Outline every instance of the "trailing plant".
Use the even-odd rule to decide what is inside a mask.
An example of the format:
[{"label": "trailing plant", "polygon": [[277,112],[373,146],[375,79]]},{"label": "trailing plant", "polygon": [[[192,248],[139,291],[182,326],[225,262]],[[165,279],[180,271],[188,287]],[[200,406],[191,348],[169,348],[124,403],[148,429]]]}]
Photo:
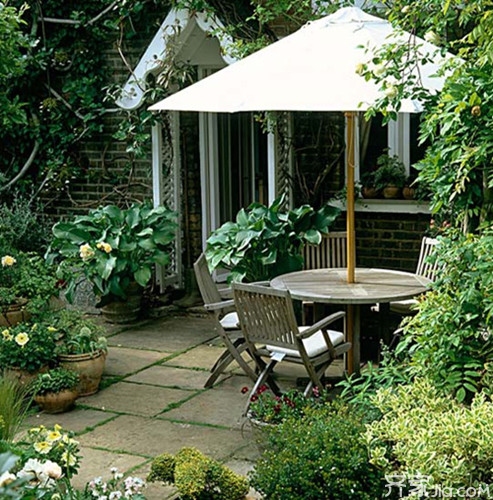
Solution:
[{"label": "trailing plant", "polygon": [[76,388],[79,381],[79,376],[76,372],[59,367],[48,371],[48,372],[39,374],[33,384],[33,390],[35,395],[43,395],[49,393],[58,393],[67,390],[71,390]]},{"label": "trailing plant", "polygon": [[301,269],[303,262],[301,250],[305,243],[319,244],[323,234],[327,231],[340,213],[338,208],[328,205],[316,210],[307,205],[291,210],[284,209],[284,200],[281,196],[269,206],[254,202],[246,209],[242,209],[238,212],[235,222],[227,222],[211,234],[207,241],[206,255],[211,269],[221,267],[231,271],[229,281],[255,281],[266,280],[287,272]]},{"label": "trailing plant", "polygon": [[[463,406],[449,396],[441,394],[427,378],[415,380],[413,384],[379,390],[372,400],[382,414],[382,418],[369,424],[366,434],[371,463],[380,468],[393,483],[392,492],[402,498],[415,498],[419,487],[420,496],[436,497],[443,495],[436,492],[457,492],[469,488],[474,489],[487,488],[490,482],[493,459],[493,436],[490,430],[490,422],[493,415],[493,403],[482,394],[475,395],[470,407]],[[465,495],[452,494],[446,496],[457,498]]]},{"label": "trailing plant", "polygon": [[305,416],[289,418],[275,427],[268,435],[269,443],[265,450],[249,475],[251,486],[266,499],[276,499],[305,500],[326,498],[371,500],[382,497],[384,491],[383,474],[373,465],[369,463],[364,437],[364,416],[355,410],[338,402],[308,409]]},{"label": "trailing plant", "polygon": [[71,301],[81,275],[91,282],[95,294],[108,300],[118,297],[125,298],[128,287],[134,282],[143,287],[149,283],[155,265],[168,266],[176,233],[176,214],[163,206],[153,208],[148,202],[134,204],[126,210],[111,205],[92,210],[86,215],[76,216],[72,221],[56,223],[53,227],[54,238],[46,255],[48,263],[58,263],[58,275],[67,281],[66,298]]},{"label": "trailing plant", "polygon": [[247,480],[227,467],[215,460],[206,456],[194,448],[183,448],[175,455],[163,454],[154,458],[147,480],[151,482],[163,482],[167,484],[174,484],[183,500],[193,500],[197,499],[210,500],[239,500],[245,497],[249,489]]}]

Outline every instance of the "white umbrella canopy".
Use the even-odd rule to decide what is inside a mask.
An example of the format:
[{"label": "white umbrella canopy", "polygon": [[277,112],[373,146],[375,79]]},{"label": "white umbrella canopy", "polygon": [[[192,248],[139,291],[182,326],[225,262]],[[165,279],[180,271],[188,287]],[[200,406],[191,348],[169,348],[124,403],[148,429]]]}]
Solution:
[{"label": "white umbrella canopy", "polygon": [[[357,65],[368,60],[369,56],[360,46],[375,48],[394,40],[403,39],[409,40],[410,35],[396,34],[390,22],[365,13],[357,7],[345,7],[333,14],[307,24],[294,33],[262,49],[173,95],[151,106],[149,110],[168,110],[222,112],[261,111],[359,111],[367,109],[379,96],[378,86],[372,81],[367,81],[356,72]],[[439,68],[439,64],[425,64],[418,67],[423,86],[431,91],[440,90],[444,79],[433,76]],[[418,101],[404,100],[401,104],[401,112],[419,112],[422,108]],[[423,53],[433,54],[437,48],[424,40],[415,38]]]},{"label": "white umbrella canopy", "polygon": [[[378,86],[371,80],[367,81],[355,71],[359,64],[367,62],[371,56],[361,47],[377,48],[389,42],[401,40],[411,41],[418,45],[421,54],[433,55],[438,48],[419,38],[395,30],[389,22],[366,13],[356,7],[345,7],[333,14],[307,24],[294,33],[258,51],[204,79],[151,106],[152,111],[165,110],[216,112],[270,111],[345,111],[347,118],[347,182],[348,282],[354,282],[355,254],[354,209],[354,112],[367,110],[381,95]],[[444,79],[435,75],[444,59],[437,55],[434,63],[417,64],[415,76],[419,76],[422,86],[433,93],[443,86]],[[400,111],[412,113],[422,111],[420,101],[408,99],[402,101]]]}]

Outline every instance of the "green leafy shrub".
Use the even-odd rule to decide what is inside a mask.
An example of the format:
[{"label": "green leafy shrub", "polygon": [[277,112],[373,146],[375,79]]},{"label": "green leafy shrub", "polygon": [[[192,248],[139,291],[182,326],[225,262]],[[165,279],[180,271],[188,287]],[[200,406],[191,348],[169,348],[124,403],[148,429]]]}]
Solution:
[{"label": "green leafy shrub", "polygon": [[0,276],[0,306],[8,306],[15,303],[20,299],[27,299],[29,302],[27,309],[37,313],[47,309],[50,298],[57,295],[58,291],[57,284],[57,279],[55,275],[55,269],[47,264],[42,257],[35,253],[29,253],[12,251],[0,248],[1,257]]},{"label": "green leafy shrub", "polygon": [[118,297],[125,298],[128,287],[134,282],[143,287],[149,283],[155,263],[164,266],[169,264],[176,228],[175,213],[162,206],[155,208],[147,203],[136,203],[124,210],[111,205],[92,210],[86,215],[78,216],[68,222],[59,222],[52,227],[54,237],[46,256],[49,263],[57,262],[59,276],[65,278],[68,284],[66,294],[67,300],[72,300],[75,288],[82,274],[92,285],[95,294],[102,297]]},{"label": "green leafy shrub", "polygon": [[48,247],[52,222],[47,216],[43,214],[43,207],[24,196],[15,195],[11,203],[4,203],[0,204],[0,247],[25,252],[35,252],[42,255]]},{"label": "green leafy shrub", "polygon": [[324,498],[355,500],[373,500],[380,497],[383,492],[383,475],[375,466],[369,463],[366,446],[363,437],[365,429],[363,416],[352,408],[337,403],[308,409],[302,418],[290,418],[275,427],[269,434],[269,444],[257,462],[250,476],[251,485],[262,494],[264,499],[317,500]]},{"label": "green leafy shrub", "polygon": [[457,232],[449,232],[447,237],[440,236],[442,241],[437,250],[437,256],[444,265],[432,289],[420,300],[418,312],[405,327],[404,334],[396,350],[399,353],[409,353],[409,364],[412,377],[421,376],[429,378],[438,390],[444,393],[454,394],[459,401],[470,401],[475,393],[485,389],[490,395],[493,391],[491,383],[491,368],[493,364],[493,267],[493,230],[489,229],[479,235],[464,235]]},{"label": "green leafy shrub", "polygon": [[369,448],[371,462],[389,476],[412,478],[423,475],[427,481],[430,497],[432,487],[449,488],[460,488],[466,486],[477,488],[491,482],[491,471],[493,467],[493,434],[491,430],[491,422],[493,418],[493,403],[480,394],[474,398],[470,407],[464,406],[449,396],[441,395],[430,380],[419,378],[413,384],[379,390],[374,399],[374,403],[382,413],[382,418],[369,424],[366,436]]},{"label": "green leafy shrub", "polygon": [[242,209],[238,212],[235,222],[227,222],[211,234],[207,241],[206,255],[211,269],[221,267],[231,271],[230,281],[257,281],[270,279],[284,273],[301,269],[303,262],[301,250],[304,243],[319,244],[322,236],[341,212],[338,208],[327,205],[318,210],[306,205],[287,211],[282,209],[284,201],[281,196],[268,207],[259,203],[253,203],[246,209]]},{"label": "green leafy shrub", "polygon": [[170,483],[175,485],[182,500],[238,500],[244,497],[248,491],[248,481],[244,478],[218,462],[204,455],[198,450],[194,448],[182,448],[176,455],[162,454],[154,459],[151,468],[147,481]]},{"label": "green leafy shrub", "polygon": [[55,350],[56,345],[55,340],[54,329],[46,325],[41,324],[20,323],[12,327],[4,329],[0,335],[0,368],[18,368],[32,373],[49,364],[54,361],[56,357]]}]

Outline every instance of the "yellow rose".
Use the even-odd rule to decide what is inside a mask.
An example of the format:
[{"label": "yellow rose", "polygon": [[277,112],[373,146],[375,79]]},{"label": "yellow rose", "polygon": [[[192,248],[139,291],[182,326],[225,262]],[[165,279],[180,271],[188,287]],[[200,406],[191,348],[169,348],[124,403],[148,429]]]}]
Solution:
[{"label": "yellow rose", "polygon": [[89,244],[84,244],[79,247],[79,254],[83,261],[86,261],[91,259],[95,254],[94,250],[93,250]]},{"label": "yellow rose", "polygon": [[30,339],[29,338],[28,334],[24,332],[20,332],[22,333],[17,334],[14,339],[17,344],[22,347],[28,343]]},{"label": "yellow rose", "polygon": [[98,249],[104,251],[105,253],[109,253],[113,250],[112,249],[111,245],[105,242],[100,242],[96,245]]},{"label": "yellow rose", "polygon": [[1,262],[2,267],[9,267],[13,266],[16,262],[16,259],[13,257],[9,255],[6,255],[2,257]]},{"label": "yellow rose", "polygon": [[2,335],[5,341],[10,341],[14,338],[8,329],[6,329],[2,331]]}]

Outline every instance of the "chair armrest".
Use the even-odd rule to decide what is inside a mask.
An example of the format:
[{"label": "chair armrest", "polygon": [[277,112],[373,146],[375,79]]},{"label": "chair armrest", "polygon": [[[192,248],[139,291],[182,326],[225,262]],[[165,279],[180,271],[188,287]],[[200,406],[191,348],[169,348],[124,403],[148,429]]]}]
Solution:
[{"label": "chair armrest", "polygon": [[334,322],[345,317],[346,315],[345,311],[339,311],[328,316],[319,321],[303,331],[299,333],[298,337],[302,339],[309,337],[318,331],[325,329],[329,325]]},{"label": "chair armrest", "polygon": [[233,292],[231,288],[229,287],[225,288],[218,288],[219,293],[222,299],[231,299],[233,296]]},{"label": "chair armrest", "polygon": [[205,304],[204,305],[205,309],[208,311],[219,311],[226,308],[234,308],[234,300],[226,300],[217,303]]}]

